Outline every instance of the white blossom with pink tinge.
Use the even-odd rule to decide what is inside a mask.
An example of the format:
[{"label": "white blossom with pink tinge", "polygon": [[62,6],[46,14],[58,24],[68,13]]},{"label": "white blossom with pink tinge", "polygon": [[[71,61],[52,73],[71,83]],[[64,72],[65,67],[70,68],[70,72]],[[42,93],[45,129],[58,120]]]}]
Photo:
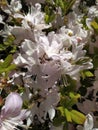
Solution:
[{"label": "white blossom with pink tinge", "polygon": [[14,92],[10,93],[6,98],[5,105],[2,107],[0,115],[0,130],[16,130],[14,129],[18,130],[17,126],[26,127],[23,125],[23,121],[26,117],[26,110],[22,110],[21,111],[23,102],[19,94]]}]

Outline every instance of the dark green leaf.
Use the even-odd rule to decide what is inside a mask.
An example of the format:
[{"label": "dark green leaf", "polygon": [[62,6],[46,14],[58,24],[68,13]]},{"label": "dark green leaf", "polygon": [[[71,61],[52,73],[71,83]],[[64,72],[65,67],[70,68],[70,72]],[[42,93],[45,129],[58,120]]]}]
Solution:
[{"label": "dark green leaf", "polygon": [[53,125],[57,127],[61,125],[62,125],[63,122],[66,122],[66,118],[62,116],[58,116],[60,117],[54,118],[53,123]]},{"label": "dark green leaf", "polygon": [[93,64],[95,69],[98,68],[98,55],[95,55],[93,58]]}]

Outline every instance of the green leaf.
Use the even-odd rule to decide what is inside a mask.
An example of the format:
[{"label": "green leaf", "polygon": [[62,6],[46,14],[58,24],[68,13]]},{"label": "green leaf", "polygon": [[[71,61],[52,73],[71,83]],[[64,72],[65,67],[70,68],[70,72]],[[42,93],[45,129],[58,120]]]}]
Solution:
[{"label": "green leaf", "polygon": [[66,121],[71,122],[72,122],[71,115],[70,116],[70,111],[68,109],[61,106],[62,107],[58,107],[58,109],[61,113],[61,116],[66,117]]},{"label": "green leaf", "polygon": [[17,49],[17,46],[14,45],[11,50],[10,53],[15,53]]},{"label": "green leaf", "polygon": [[98,55],[98,47],[94,47],[94,54]]},{"label": "green leaf", "polygon": [[63,130],[68,130],[68,122],[64,122],[63,126]]},{"label": "green leaf", "polygon": [[96,55],[93,57],[93,61],[94,69],[98,68],[98,55]]},{"label": "green leaf", "polygon": [[68,122],[72,122],[71,115],[69,110],[65,108],[64,112],[65,112],[66,119]]},{"label": "green leaf", "polygon": [[7,73],[11,71],[12,70],[16,69],[16,65],[15,64],[11,64],[9,67],[6,68],[2,68],[0,65],[0,73],[4,73],[3,72]]},{"label": "green leaf", "polygon": [[63,0],[59,0],[59,4],[62,9],[66,8],[65,7],[64,4],[64,1]]},{"label": "green leaf", "polygon": [[80,112],[79,112],[75,110],[71,110],[70,112],[72,120],[76,123],[79,124],[84,124],[84,123],[86,119],[85,115]]},{"label": "green leaf", "polygon": [[98,23],[94,21],[92,21],[91,24],[94,28],[94,29],[98,29]]},{"label": "green leaf", "polygon": [[45,17],[45,22],[48,24],[54,20],[55,19],[55,15],[52,11],[52,14],[50,11],[50,14],[46,14]]},{"label": "green leaf", "polygon": [[69,94],[70,99],[68,103],[67,104],[67,108],[71,109],[73,105],[75,105],[78,101],[79,97],[80,99],[80,94],[75,94],[71,92]]},{"label": "green leaf", "polygon": [[67,4],[66,9],[66,14],[69,10],[70,9],[71,9],[76,0],[70,0]]},{"label": "green leaf", "polygon": [[61,125],[62,125],[62,123],[66,121],[66,118],[62,116],[60,116],[55,118],[54,117],[53,124],[53,125],[57,127]]},{"label": "green leaf", "polygon": [[93,77],[94,76],[93,73],[92,73],[89,71],[85,71],[84,74],[86,77]]},{"label": "green leaf", "polygon": [[0,65],[0,73],[6,72],[6,68],[2,68]]},{"label": "green leaf", "polygon": [[91,25],[98,34],[98,23],[96,21],[92,21],[91,24]]},{"label": "green leaf", "polygon": [[8,72],[12,70],[16,69],[17,66],[15,64],[11,64],[7,69],[6,67],[6,72]]},{"label": "green leaf", "polygon": [[13,59],[12,55],[11,54],[9,55],[5,58],[4,62],[0,62],[0,73],[6,72],[4,73],[6,73],[6,77],[8,73],[12,70],[16,69],[16,65],[15,64],[11,64],[11,63]]},{"label": "green leaf", "polygon": [[23,107],[24,109],[28,109],[29,103],[26,99],[23,103]]},{"label": "green leaf", "polygon": [[71,98],[72,99],[77,99],[78,100],[79,99],[81,95],[79,94],[75,94],[72,92],[70,92],[69,95]]},{"label": "green leaf", "polygon": [[50,14],[50,11],[48,6],[45,6],[45,12],[46,14]]},{"label": "green leaf", "polygon": [[49,23],[49,15],[46,14],[45,17],[45,22],[48,23]]},{"label": "green leaf", "polygon": [[64,107],[61,106],[57,108],[61,113],[62,116],[66,116],[65,115]]},{"label": "green leaf", "polygon": [[4,42],[5,43],[3,44],[8,46],[12,44],[15,39],[16,38],[12,35],[9,35]]},{"label": "green leaf", "polygon": [[55,1],[55,5],[58,6],[59,4],[59,0],[53,0]]},{"label": "green leaf", "polygon": [[16,65],[15,64],[11,64],[11,63],[13,59],[12,55],[11,54],[9,55],[5,58],[4,62],[0,62],[0,73],[1,73],[5,72],[6,74],[10,72],[12,70],[16,69]]},{"label": "green leaf", "polygon": [[65,107],[68,108],[72,107],[71,99],[67,96],[61,96],[60,103],[61,106],[65,108]]},{"label": "green leaf", "polygon": [[0,51],[2,51],[6,49],[8,47],[4,46],[6,45],[0,44]]},{"label": "green leaf", "polygon": [[51,22],[55,19],[55,15],[56,14],[52,13],[49,18],[49,23]]},{"label": "green leaf", "polygon": [[61,116],[65,117],[67,122],[75,122],[77,124],[83,124],[86,118],[85,115],[80,112],[79,112],[75,110],[69,110],[61,106],[62,107],[58,107],[58,110],[61,112]]},{"label": "green leaf", "polygon": [[70,92],[69,95],[70,99],[71,97],[70,104],[71,107],[78,102],[78,99],[82,96],[79,94],[75,94],[72,92]]},{"label": "green leaf", "polygon": [[73,79],[68,75],[66,76],[67,78],[68,86],[67,84],[66,91],[68,95],[69,93],[70,92],[71,92],[75,90],[77,85],[76,86],[77,81],[74,79]]},{"label": "green leaf", "polygon": [[2,64],[2,68],[7,68],[11,63],[13,59],[13,57],[10,53],[10,55],[8,55]]},{"label": "green leaf", "polygon": [[82,78],[84,79],[88,77],[93,77],[94,75],[91,71],[87,70],[82,71],[80,73]]}]

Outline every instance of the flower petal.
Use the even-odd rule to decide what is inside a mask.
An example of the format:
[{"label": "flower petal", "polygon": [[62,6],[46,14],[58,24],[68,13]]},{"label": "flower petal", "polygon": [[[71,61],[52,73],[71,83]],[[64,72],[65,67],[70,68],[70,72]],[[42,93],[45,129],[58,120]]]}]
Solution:
[{"label": "flower petal", "polygon": [[91,114],[89,114],[85,117],[87,117],[84,123],[84,130],[93,130],[93,118]]},{"label": "flower petal", "polygon": [[1,116],[2,114],[3,118],[7,117],[6,118],[18,116],[19,115],[21,111],[22,103],[23,103],[21,98],[19,94],[14,92],[12,93],[10,93],[7,97],[5,103],[5,105],[1,111]]},{"label": "flower petal", "polygon": [[50,108],[48,111],[49,117],[51,121],[52,121],[52,120],[55,116],[55,109],[54,108]]},{"label": "flower petal", "polygon": [[30,111],[28,111],[25,109],[21,110],[21,111],[19,115],[12,119],[13,121],[22,120],[26,119],[30,114]]}]

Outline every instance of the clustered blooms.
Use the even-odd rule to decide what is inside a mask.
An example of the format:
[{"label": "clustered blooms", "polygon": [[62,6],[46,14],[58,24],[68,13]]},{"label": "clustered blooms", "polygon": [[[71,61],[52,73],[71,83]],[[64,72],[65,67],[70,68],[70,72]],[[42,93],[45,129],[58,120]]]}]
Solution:
[{"label": "clustered blooms", "polygon": [[[48,33],[48,35],[47,35],[41,31],[49,26],[45,25],[44,17],[43,13],[39,12],[41,7],[39,4],[36,4],[35,7],[31,7],[31,11],[27,15],[23,17],[18,14],[17,16],[21,17],[22,19],[21,24],[22,22],[22,27],[13,27],[12,32],[12,34],[16,34],[16,28],[17,29],[23,29],[23,33],[29,30],[29,32],[27,32],[30,37],[24,37],[25,39],[24,40],[19,46],[20,51],[16,54],[14,61],[13,61],[17,66],[27,68],[27,72],[23,75],[24,86],[31,89],[32,87],[33,91],[32,96],[34,96],[39,95],[42,100],[38,108],[37,105],[39,103],[35,103],[35,107],[32,108],[38,116],[39,117],[44,117],[44,114],[48,112],[51,108],[55,108],[55,107],[59,101],[60,97],[59,91],[57,85],[57,81],[60,79],[61,75],[67,74],[72,76],[74,78],[78,77],[79,71],[83,70],[84,69],[88,69],[92,68],[92,65],[91,60],[81,64],[77,64],[78,62],[84,60],[86,51],[84,49],[83,51],[84,44],[86,37],[81,34],[86,32],[76,25],[76,28],[72,29],[72,30],[68,28],[63,26],[57,33],[53,32],[54,31]],[[74,30],[76,31],[77,30],[75,29],[82,31],[78,33],[78,36]],[[17,35],[15,35],[17,40]],[[16,71],[14,75],[17,73]],[[19,31],[18,34],[19,36]]]},{"label": "clustered blooms", "polygon": [[[11,35],[15,37],[13,44],[18,47],[17,51],[13,54],[13,64],[16,64],[17,69],[13,71],[9,74],[10,81],[8,81],[14,85],[23,85],[25,90],[21,92],[21,98],[18,93],[10,93],[6,99],[4,107],[2,107],[0,117],[0,130],[11,130],[18,129],[17,126],[23,126],[22,122],[26,117],[26,110],[21,110],[22,106],[22,98],[24,102],[31,102],[32,105],[29,106],[30,115],[27,121],[29,125],[34,121],[35,114],[40,122],[45,122],[48,113],[51,122],[56,114],[56,108],[59,103],[60,99],[60,91],[58,83],[60,81],[61,77],[67,75],[71,76],[74,80],[79,81],[80,79],[80,71],[93,68],[92,60],[86,55],[86,51],[84,48],[90,40],[90,49],[92,54],[94,46],[98,46],[96,41],[96,45],[92,45],[90,38],[94,33],[94,29],[92,28],[91,23],[94,19],[94,18],[98,16],[98,7],[96,1],[96,6],[92,6],[91,8],[87,8],[87,17],[85,20],[86,27],[89,29],[85,29],[84,25],[82,22],[83,18],[85,15],[80,11],[78,7],[79,7],[80,1],[76,0],[76,1],[72,8],[73,11],[67,14],[67,18],[68,22],[64,25],[60,27],[55,31],[47,31],[60,21],[56,21],[48,23],[45,22],[45,12],[43,12],[41,4],[35,2],[35,1],[26,0],[27,6],[30,2],[30,5],[27,13],[22,11],[22,5],[20,0],[11,0],[10,4],[7,1],[7,6],[1,6],[1,8],[5,13],[9,15],[11,20],[15,20],[16,24],[12,25],[4,22],[2,15],[0,15],[0,23],[4,25],[4,30],[0,30],[0,35],[4,38],[4,42],[8,38],[6,37]],[[84,124],[84,130],[90,130],[94,127],[92,126],[88,129],[90,125],[88,120],[93,117],[88,114],[86,120]],[[62,14],[62,12],[59,8],[60,14]],[[62,15],[63,19],[64,21],[64,17]],[[40,2],[44,3],[45,1]]]}]

